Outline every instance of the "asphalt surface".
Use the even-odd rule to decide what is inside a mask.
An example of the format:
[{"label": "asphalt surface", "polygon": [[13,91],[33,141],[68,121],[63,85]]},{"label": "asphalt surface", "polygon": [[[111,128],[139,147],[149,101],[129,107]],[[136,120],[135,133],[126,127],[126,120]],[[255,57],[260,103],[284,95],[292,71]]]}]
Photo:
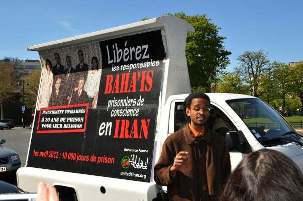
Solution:
[{"label": "asphalt surface", "polygon": [[8,148],[10,148],[14,150],[19,154],[21,161],[21,165],[24,166],[26,161],[27,153],[30,139],[31,133],[31,129],[29,128],[15,127],[15,128],[7,130],[0,130],[0,138],[2,138],[6,140],[6,143],[2,145]]}]

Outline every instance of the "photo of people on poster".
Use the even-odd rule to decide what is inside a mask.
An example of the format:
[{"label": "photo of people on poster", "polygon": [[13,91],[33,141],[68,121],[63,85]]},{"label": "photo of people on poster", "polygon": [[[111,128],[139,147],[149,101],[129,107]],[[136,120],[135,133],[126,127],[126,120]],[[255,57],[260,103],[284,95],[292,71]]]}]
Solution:
[{"label": "photo of people on poster", "polygon": [[67,49],[63,48],[55,51],[48,51],[43,53],[41,57],[42,63],[42,73],[40,86],[41,87],[38,93],[37,106],[37,111],[41,108],[47,108],[51,106],[58,106],[81,103],[89,103],[90,108],[96,108],[97,106],[99,88],[102,70],[99,62],[101,56],[98,44],[89,44]]}]

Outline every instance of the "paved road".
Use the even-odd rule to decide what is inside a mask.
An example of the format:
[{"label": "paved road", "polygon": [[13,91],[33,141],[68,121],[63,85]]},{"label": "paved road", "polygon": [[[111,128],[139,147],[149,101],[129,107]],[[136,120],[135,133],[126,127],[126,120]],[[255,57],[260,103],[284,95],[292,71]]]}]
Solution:
[{"label": "paved road", "polygon": [[6,139],[6,144],[5,142],[4,146],[15,150],[19,155],[21,160],[22,166],[26,165],[25,164],[27,153],[30,138],[31,130],[30,128],[15,127],[15,128],[8,130],[0,130],[0,138]]}]

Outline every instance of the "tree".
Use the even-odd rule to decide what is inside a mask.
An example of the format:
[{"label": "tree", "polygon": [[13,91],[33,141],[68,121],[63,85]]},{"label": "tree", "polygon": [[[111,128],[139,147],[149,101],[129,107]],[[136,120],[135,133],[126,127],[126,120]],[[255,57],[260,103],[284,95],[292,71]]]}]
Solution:
[{"label": "tree", "polygon": [[27,75],[23,78],[24,82],[25,99],[25,103],[27,106],[27,107],[31,108],[35,106],[37,96],[39,85],[41,70],[34,70],[29,74]]},{"label": "tree", "polygon": [[291,75],[290,92],[291,93],[299,97],[300,98],[301,106],[300,110],[303,111],[303,64],[301,63],[289,67],[290,72],[288,73]]},{"label": "tree", "polygon": [[261,50],[257,51],[247,51],[238,57],[239,65],[237,68],[237,71],[240,72],[241,76],[243,76],[244,80],[250,85],[251,91],[253,96],[258,96],[258,92],[259,82],[262,74],[267,70],[268,70],[269,61],[266,54],[262,51]]},{"label": "tree", "polygon": [[274,87],[277,89],[277,94],[280,100],[281,98],[282,102],[282,111],[285,112],[286,108],[286,98],[287,96],[290,92],[291,80],[291,76],[292,78],[290,71],[289,66],[283,63],[273,62],[272,67],[273,78],[275,85]]},{"label": "tree", "polygon": [[227,93],[238,93],[247,94],[249,93],[249,89],[247,85],[244,85],[244,84],[241,79],[240,75],[238,72],[234,72],[232,73],[228,73],[224,75],[218,84],[218,92]]},{"label": "tree", "polygon": [[1,113],[0,118],[2,119],[4,118],[3,107],[3,103],[8,100],[8,99],[14,95],[15,85],[13,74],[13,65],[8,62],[0,61],[0,107]]},{"label": "tree", "polygon": [[228,57],[231,53],[224,48],[223,42],[225,38],[219,35],[219,27],[214,24],[204,15],[187,16],[185,13],[176,13],[175,16],[185,20],[189,23],[194,27],[195,31],[189,34],[187,38],[186,51],[186,55],[188,68],[189,72],[190,80],[192,88],[204,89],[206,91],[210,91],[212,82],[215,82],[217,75],[224,70],[229,63],[229,59]]},{"label": "tree", "polygon": [[276,83],[274,79],[273,72],[272,68],[270,68],[261,75],[259,81],[258,93],[259,97],[266,101],[270,104],[274,104],[273,103],[272,101],[276,99],[278,96],[278,90],[276,86],[275,88]]}]

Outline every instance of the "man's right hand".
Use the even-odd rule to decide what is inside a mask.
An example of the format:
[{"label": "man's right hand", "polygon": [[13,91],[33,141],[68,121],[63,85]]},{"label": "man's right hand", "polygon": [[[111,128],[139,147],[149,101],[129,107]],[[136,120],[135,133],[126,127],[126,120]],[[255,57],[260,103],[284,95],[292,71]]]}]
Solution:
[{"label": "man's right hand", "polygon": [[178,153],[175,158],[174,161],[173,165],[170,168],[170,170],[173,175],[177,172],[176,171],[180,169],[180,167],[182,167],[188,159],[189,155],[190,154],[186,151],[182,151],[178,152]]}]

